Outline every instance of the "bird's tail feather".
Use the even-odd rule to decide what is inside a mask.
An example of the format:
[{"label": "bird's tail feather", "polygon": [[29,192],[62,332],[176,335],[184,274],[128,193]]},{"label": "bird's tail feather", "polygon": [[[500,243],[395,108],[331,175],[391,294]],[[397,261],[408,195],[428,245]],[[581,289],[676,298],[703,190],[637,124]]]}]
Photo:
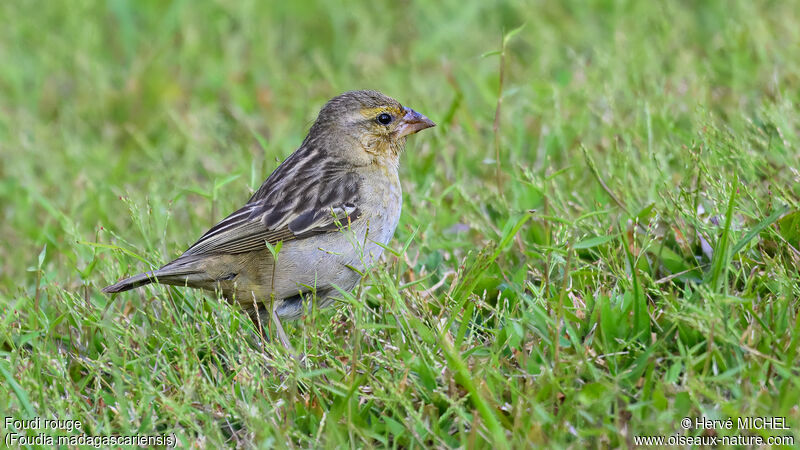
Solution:
[{"label": "bird's tail feather", "polygon": [[116,293],[129,290],[152,283],[156,281],[156,271],[152,271],[139,274],[120,281],[112,285],[106,287],[102,289],[102,292],[107,293]]},{"label": "bird's tail feather", "polygon": [[204,281],[207,277],[204,272],[195,267],[188,261],[183,261],[179,259],[170,263],[158,270],[141,273],[113,284],[102,289],[103,293],[115,293],[122,292],[137,288],[148,284],[155,283],[184,286],[182,285],[187,285],[191,286],[197,282]]}]

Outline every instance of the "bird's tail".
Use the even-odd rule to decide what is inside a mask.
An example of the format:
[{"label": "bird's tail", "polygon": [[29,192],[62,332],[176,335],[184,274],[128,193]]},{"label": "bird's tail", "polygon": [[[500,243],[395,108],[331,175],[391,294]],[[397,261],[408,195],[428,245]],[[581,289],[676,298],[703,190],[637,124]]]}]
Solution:
[{"label": "bird's tail", "polygon": [[204,271],[199,269],[194,260],[179,258],[158,270],[141,273],[113,284],[102,289],[103,293],[115,293],[122,292],[137,288],[152,283],[157,283],[182,286],[185,285],[191,286],[199,282],[206,281],[207,276]]},{"label": "bird's tail", "polygon": [[120,281],[112,285],[106,287],[102,289],[102,292],[107,293],[116,293],[130,290],[145,285],[152,283],[156,281],[156,271],[151,271],[149,272],[141,273],[132,277]]}]

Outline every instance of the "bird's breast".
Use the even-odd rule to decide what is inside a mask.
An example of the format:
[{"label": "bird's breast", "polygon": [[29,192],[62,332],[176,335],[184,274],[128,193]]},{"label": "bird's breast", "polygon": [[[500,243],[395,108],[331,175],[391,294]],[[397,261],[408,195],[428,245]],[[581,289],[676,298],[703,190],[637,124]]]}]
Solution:
[{"label": "bird's breast", "polygon": [[382,167],[380,172],[371,174],[371,178],[364,180],[362,191],[363,204],[360,208],[366,220],[365,224],[368,228],[368,239],[385,245],[391,240],[400,219],[402,203],[402,191],[397,172],[392,170],[387,171],[386,167]]}]

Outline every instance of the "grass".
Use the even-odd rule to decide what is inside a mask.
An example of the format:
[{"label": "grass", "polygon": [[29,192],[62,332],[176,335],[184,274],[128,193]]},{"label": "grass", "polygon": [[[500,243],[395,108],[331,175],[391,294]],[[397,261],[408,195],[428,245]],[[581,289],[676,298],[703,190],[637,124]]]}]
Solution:
[{"label": "grass", "polygon": [[[111,0],[37,3],[21,1],[0,3],[0,150],[0,252],[0,416],[78,419],[90,436],[173,433],[184,446],[337,447],[630,447],[640,435],[788,435],[800,443],[800,274],[800,18],[791,2],[716,1],[698,2],[371,2],[358,7],[332,2],[166,2]],[[286,326],[294,346],[308,356],[305,368],[271,342],[262,347],[246,314],[201,292],[155,286],[109,298],[98,289],[122,277],[160,265],[183,251],[200,234],[243,202],[280,161],[299,145],[319,108],[329,97],[354,88],[377,88],[434,119],[440,126],[412,138],[402,160],[403,217],[384,261],[335,306]],[[682,430],[681,417],[785,416],[789,430]]]}]

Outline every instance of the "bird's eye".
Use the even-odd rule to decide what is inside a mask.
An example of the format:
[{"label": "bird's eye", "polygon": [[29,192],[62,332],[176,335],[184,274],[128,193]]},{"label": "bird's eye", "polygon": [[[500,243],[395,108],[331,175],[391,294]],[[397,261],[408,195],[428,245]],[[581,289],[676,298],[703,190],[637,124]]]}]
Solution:
[{"label": "bird's eye", "polygon": [[392,116],[386,113],[382,113],[377,117],[377,121],[380,123],[384,125],[388,125],[392,122],[393,118]]}]

